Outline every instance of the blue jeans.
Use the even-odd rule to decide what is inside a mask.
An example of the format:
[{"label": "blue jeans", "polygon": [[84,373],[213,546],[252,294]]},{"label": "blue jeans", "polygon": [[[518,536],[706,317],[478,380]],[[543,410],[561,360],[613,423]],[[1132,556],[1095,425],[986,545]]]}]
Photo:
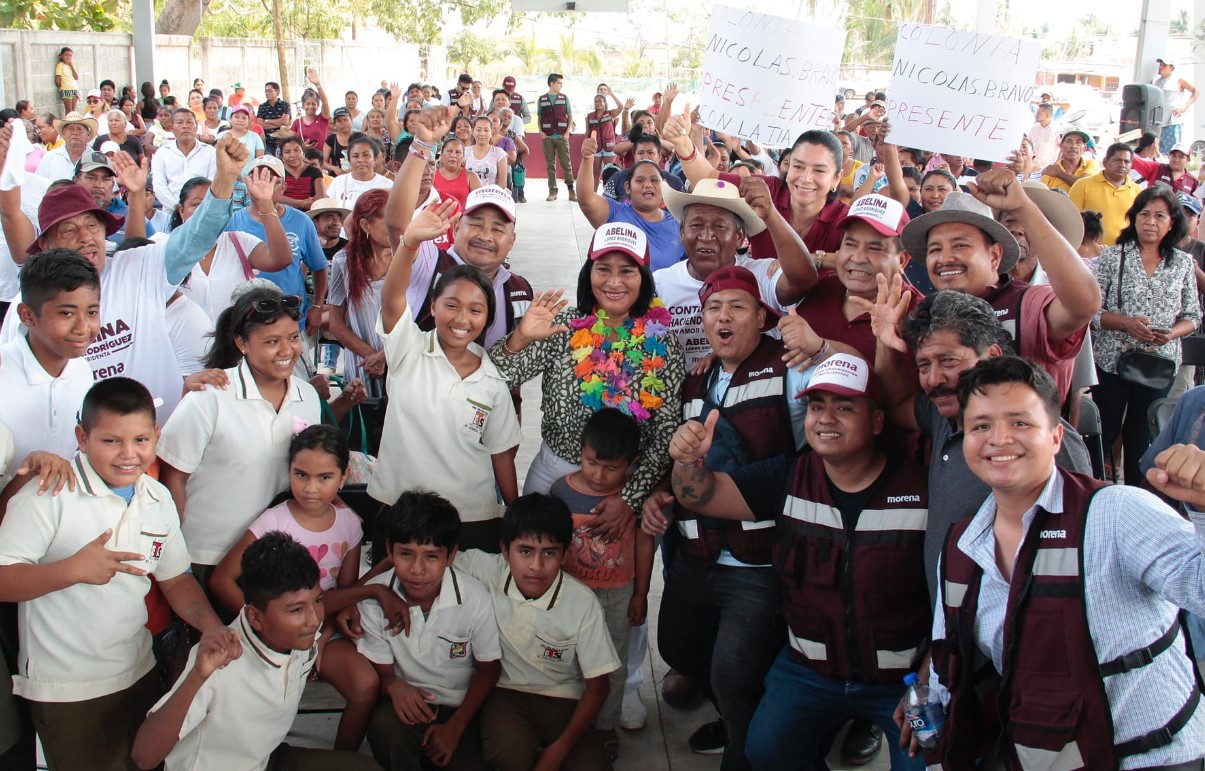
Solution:
[{"label": "blue jeans", "polygon": [[883,728],[893,771],[922,771],[925,767],[923,757],[909,758],[905,750],[899,747],[900,732],[891,717],[906,689],[903,684],[888,686],[824,678],[806,665],[793,660],[788,648],[784,646],[765,678],[765,692],[750,724],[745,753],[754,768],[772,771],[827,769],[825,758],[830,737],[850,718],[861,715]]},{"label": "blue jeans", "polygon": [[762,695],[764,678],[785,638],[785,626],[781,616],[780,581],[770,567],[699,566],[677,553],[671,563],[661,604],[658,627],[658,650],[670,667],[707,688],[707,694],[721,714],[727,734],[727,745],[721,761],[720,771],[747,771],[751,768],[743,753],[748,725]]}]

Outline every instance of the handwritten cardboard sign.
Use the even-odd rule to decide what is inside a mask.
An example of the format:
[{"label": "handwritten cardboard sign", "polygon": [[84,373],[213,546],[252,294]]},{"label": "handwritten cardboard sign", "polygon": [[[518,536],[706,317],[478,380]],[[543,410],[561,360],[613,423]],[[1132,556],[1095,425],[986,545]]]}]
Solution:
[{"label": "handwritten cardboard sign", "polygon": [[1028,104],[1034,94],[1040,51],[1038,40],[1010,38],[934,26],[903,23],[899,29],[888,99],[888,115],[891,125],[891,140],[894,144],[1000,162],[1019,147],[1021,138],[1034,121]]},{"label": "handwritten cardboard sign", "polygon": [[799,133],[809,129],[831,129],[845,34],[842,30],[716,4],[713,9],[703,68],[700,119],[705,127],[753,141],[761,146],[778,147],[792,144]]}]

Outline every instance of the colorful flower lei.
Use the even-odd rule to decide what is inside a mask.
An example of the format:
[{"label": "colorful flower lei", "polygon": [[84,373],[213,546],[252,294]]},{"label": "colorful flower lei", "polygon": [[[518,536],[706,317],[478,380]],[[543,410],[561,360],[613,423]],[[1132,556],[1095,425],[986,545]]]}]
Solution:
[{"label": "colorful flower lei", "polygon": [[655,297],[644,317],[626,319],[622,326],[613,328],[606,326],[607,314],[601,310],[587,316],[572,320],[570,346],[583,404],[590,409],[615,408],[641,422],[651,417],[651,412],[664,404],[665,383],[661,376],[666,363],[666,336],[669,332],[670,314],[660,299]]}]

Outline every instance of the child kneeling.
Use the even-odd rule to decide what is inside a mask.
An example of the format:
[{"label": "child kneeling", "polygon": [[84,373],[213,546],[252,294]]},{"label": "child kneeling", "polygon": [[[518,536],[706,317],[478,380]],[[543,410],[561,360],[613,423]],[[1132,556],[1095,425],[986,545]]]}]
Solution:
[{"label": "child kneeling", "polygon": [[293,722],[306,683],[318,664],[326,634],[320,635],[324,614],[318,567],[308,550],[286,534],[272,531],[257,540],[243,552],[239,582],[247,603],[230,626],[207,635],[191,652],[185,673],[146,718],[133,745],[133,759],[140,769],[151,769],[164,762],[166,771],[253,771],[298,768],[337,771],[356,771],[379,768],[370,758],[350,752],[292,747],[283,742]]},{"label": "child kneeling", "polygon": [[540,493],[518,497],[507,509],[501,523],[502,555],[470,550],[460,553],[456,565],[486,584],[497,619],[502,650],[502,673],[481,714],[482,738],[486,759],[497,771],[528,771],[534,767],[562,768],[568,771],[594,771],[611,768],[600,733],[592,727],[609,690],[608,675],[620,667],[598,601],[588,587],[560,570],[574,528],[570,511],[562,501]]},{"label": "child kneeling", "polygon": [[481,583],[453,566],[460,523],[455,507],[437,494],[424,492],[405,492],[385,516],[386,552],[393,569],[370,580],[368,585],[388,590],[410,605],[405,634],[390,633],[390,621],[375,599],[360,602],[362,636],[357,643],[358,651],[375,664],[380,677],[382,700],[373,712],[367,735],[376,761],[391,771],[444,768],[460,771],[489,768],[483,757],[477,715],[493,690],[501,670],[498,628],[489,594]]}]

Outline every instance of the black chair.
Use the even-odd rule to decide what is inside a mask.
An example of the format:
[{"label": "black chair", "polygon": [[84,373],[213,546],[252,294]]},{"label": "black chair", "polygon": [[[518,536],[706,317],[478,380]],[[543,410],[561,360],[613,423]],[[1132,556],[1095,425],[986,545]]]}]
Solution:
[{"label": "black chair", "polygon": [[1162,398],[1153,402],[1148,409],[1148,430],[1151,441],[1155,440],[1172,418],[1178,399],[1172,398]]},{"label": "black chair", "polygon": [[1077,429],[1089,453],[1093,477],[1099,480],[1106,481],[1105,467],[1105,460],[1100,412],[1098,407],[1088,394],[1084,393],[1080,397],[1080,411]]}]

